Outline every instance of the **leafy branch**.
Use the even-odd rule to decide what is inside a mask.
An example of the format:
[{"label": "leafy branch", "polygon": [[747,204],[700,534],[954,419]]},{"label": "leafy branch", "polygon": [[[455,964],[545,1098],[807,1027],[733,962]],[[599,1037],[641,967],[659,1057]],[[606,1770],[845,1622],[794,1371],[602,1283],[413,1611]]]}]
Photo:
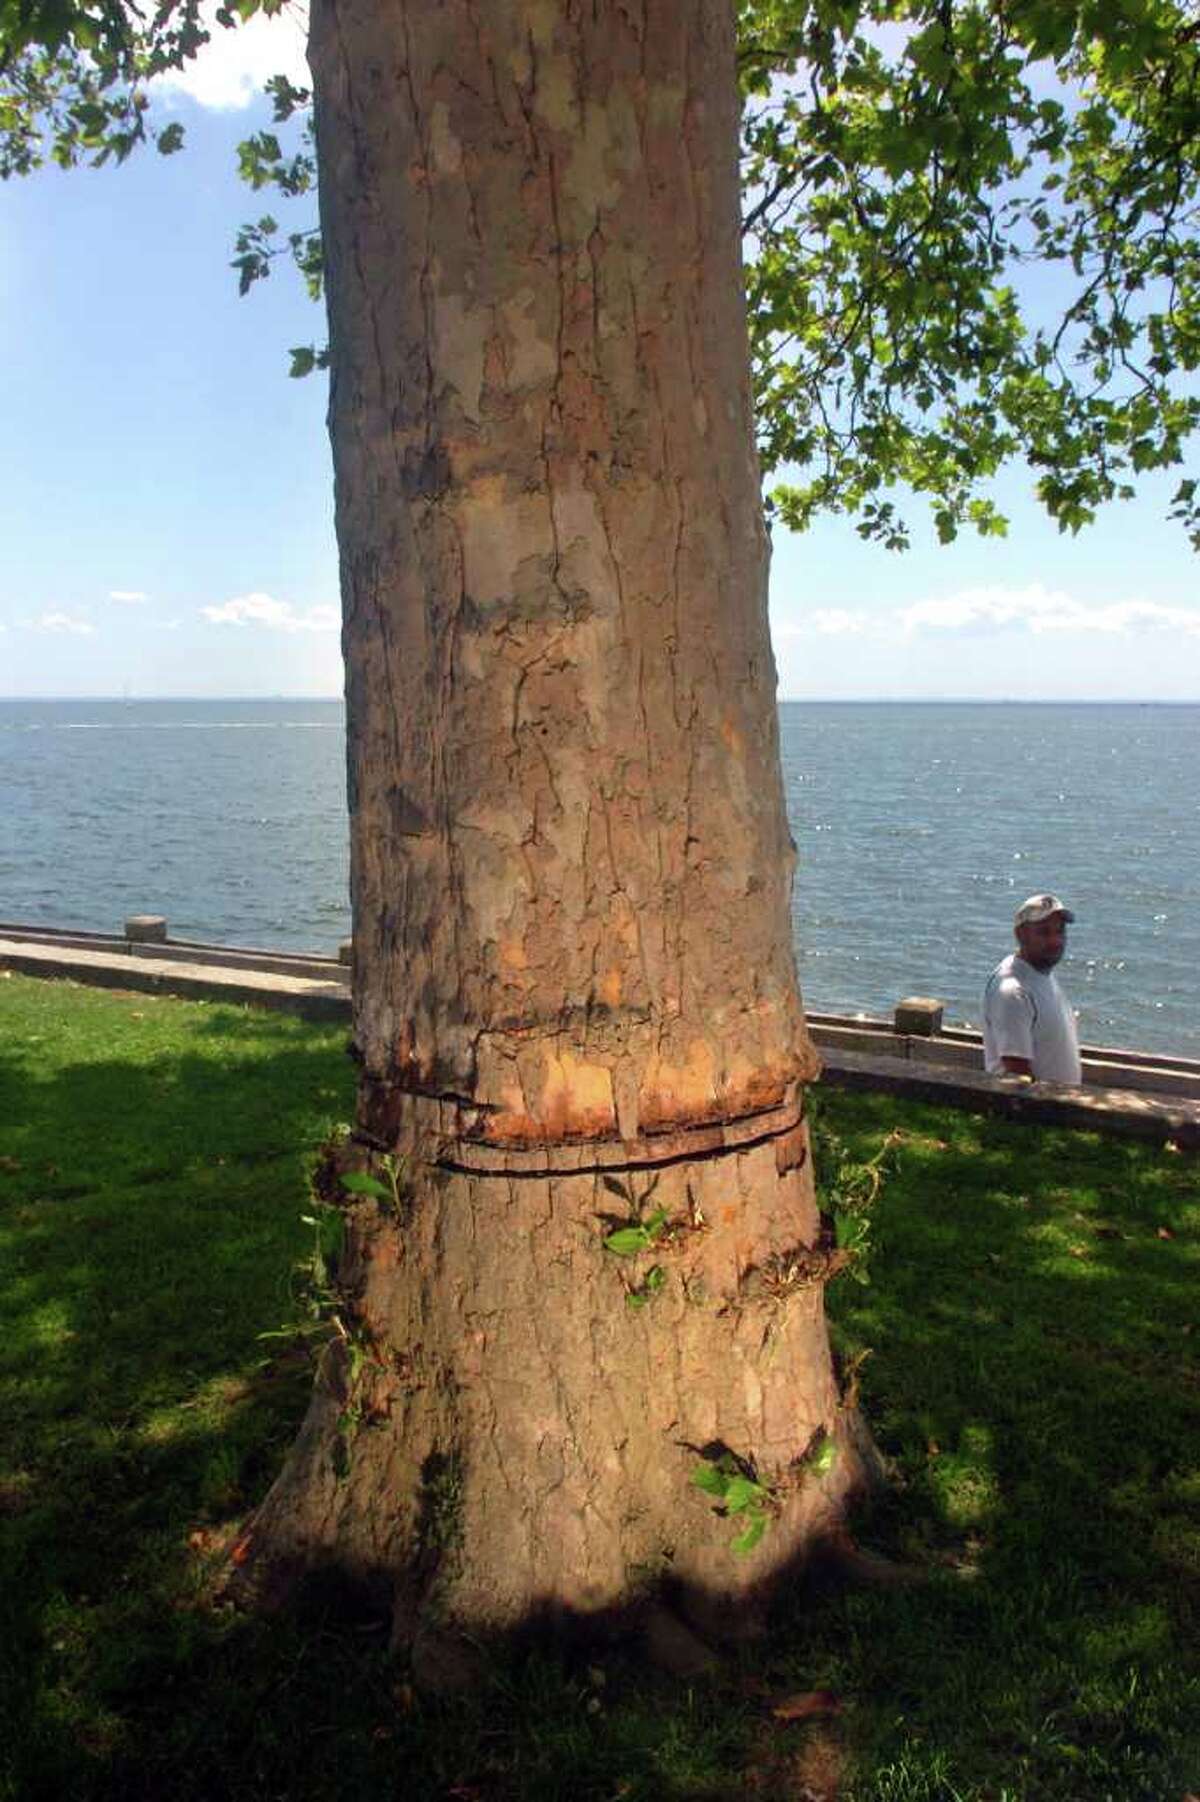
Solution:
[{"label": "leafy branch", "polygon": [[[924,499],[943,542],[967,528],[999,536],[1007,525],[988,488],[1018,458],[1033,472],[1036,495],[1062,530],[1075,532],[1153,472],[1180,471],[1169,513],[1200,547],[1200,520],[1186,463],[1200,416],[1200,36],[1192,0],[890,0],[739,0],[737,12],[746,279],[759,450],[775,518],[798,530],[827,510],[847,514],[862,537],[902,549],[911,535],[898,497],[906,490]],[[0,0],[0,179],[41,165],[120,162],[146,143],[172,155],[184,141],[179,121],[158,122],[151,103],[153,78],[190,62],[211,36],[199,0],[165,0],[145,10],[124,0]],[[308,90],[277,76],[268,86],[274,121],[239,146],[239,169],[254,193],[273,188],[281,203],[308,203],[317,179]],[[319,230],[310,216],[285,233],[265,214],[239,232],[233,262],[243,294],[285,258],[317,299],[325,281]],[[217,32],[281,9],[284,0],[237,0],[215,13]],[[326,347],[292,347],[290,373],[301,377],[329,364]]]}]

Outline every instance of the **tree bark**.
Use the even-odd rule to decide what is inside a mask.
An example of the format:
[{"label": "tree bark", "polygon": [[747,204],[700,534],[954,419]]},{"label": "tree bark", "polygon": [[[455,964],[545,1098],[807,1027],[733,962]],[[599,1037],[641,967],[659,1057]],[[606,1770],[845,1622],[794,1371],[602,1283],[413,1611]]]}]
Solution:
[{"label": "tree bark", "polygon": [[[479,1635],[544,1618],[605,1619],[663,1580],[705,1630],[736,1631],[839,1518],[863,1471],[832,1369],[821,1299],[827,1266],[806,1152],[803,1086],[816,1072],[796,984],[788,913],[793,854],[784,814],[740,270],[733,20],[729,1],[313,0],[312,46],[332,357],[331,427],[345,616],[359,1145],[403,1159],[402,1207],[351,1206],[341,1279],[351,1336],[328,1354],[300,1440],[255,1524],[250,1550],[264,1570],[332,1561],[387,1586],[404,1634],[432,1621]],[[745,1557],[729,1550],[737,1528],[690,1479],[718,1457],[758,1481],[766,1532]],[[641,1220],[646,1248],[622,1258],[604,1238]]]}]

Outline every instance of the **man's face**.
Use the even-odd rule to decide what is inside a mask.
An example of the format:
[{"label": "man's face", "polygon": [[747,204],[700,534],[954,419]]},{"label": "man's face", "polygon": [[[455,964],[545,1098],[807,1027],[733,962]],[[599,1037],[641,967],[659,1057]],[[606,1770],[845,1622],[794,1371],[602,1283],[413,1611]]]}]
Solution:
[{"label": "man's face", "polygon": [[1053,970],[1065,952],[1067,924],[1063,914],[1055,913],[1040,921],[1024,923],[1016,931],[1020,954],[1026,962],[1039,971]]}]

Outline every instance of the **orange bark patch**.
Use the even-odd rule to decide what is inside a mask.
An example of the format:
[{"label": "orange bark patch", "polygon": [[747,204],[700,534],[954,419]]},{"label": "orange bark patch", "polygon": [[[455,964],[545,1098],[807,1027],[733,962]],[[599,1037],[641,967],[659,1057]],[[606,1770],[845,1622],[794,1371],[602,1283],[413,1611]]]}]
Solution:
[{"label": "orange bark patch", "polygon": [[783,1069],[778,1062],[767,1063],[755,1062],[743,1055],[726,1056],[724,1077],[721,1092],[729,1116],[779,1105],[784,1098],[792,1073]]},{"label": "orange bark patch", "polygon": [[735,756],[741,757],[743,749],[743,740],[731,717],[727,715],[722,719],[720,729],[722,739],[728,750]]},{"label": "orange bark patch", "polygon": [[716,1090],[716,1059],[712,1048],[705,1039],[695,1038],[689,1044],[687,1064],[671,1066],[657,1058],[651,1059],[639,1093],[638,1114],[643,1128],[653,1131],[694,1122],[702,1122],[719,1117],[720,1111]]},{"label": "orange bark patch", "polygon": [[754,1066],[742,1057],[718,1079],[716,1054],[709,1042],[697,1038],[690,1043],[687,1064],[671,1066],[655,1058],[649,1065],[639,1095],[639,1118],[645,1130],[656,1132],[711,1122],[731,1122],[778,1107],[785,1101],[797,1073],[795,1063],[776,1062]]},{"label": "orange bark patch", "polygon": [[566,1051],[549,1059],[540,1104],[541,1115],[552,1137],[598,1136],[615,1131],[616,1117],[611,1072],[606,1066],[584,1062]]},{"label": "orange bark patch", "polygon": [[750,1072],[736,1085],[731,1084],[727,1092],[727,1105],[731,1115],[761,1111],[781,1105],[785,1099],[796,1074],[795,1068],[777,1064],[762,1066]]},{"label": "orange bark patch", "polygon": [[621,971],[615,966],[604,973],[599,986],[600,997],[607,1006],[615,1008],[620,1004],[623,985]]},{"label": "orange bark patch", "polygon": [[523,1091],[513,1085],[503,1089],[501,1109],[487,1116],[482,1135],[490,1143],[513,1145],[552,1144],[570,1140],[604,1138],[615,1132],[616,1114],[611,1071],[604,1065],[585,1062],[568,1051],[547,1054],[536,1111],[528,1109]]}]

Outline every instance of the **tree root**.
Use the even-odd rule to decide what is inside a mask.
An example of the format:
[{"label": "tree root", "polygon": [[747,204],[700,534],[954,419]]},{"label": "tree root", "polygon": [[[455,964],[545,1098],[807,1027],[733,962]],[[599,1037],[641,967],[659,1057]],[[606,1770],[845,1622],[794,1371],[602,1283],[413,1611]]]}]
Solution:
[{"label": "tree root", "polygon": [[[408,1643],[413,1683],[425,1695],[450,1697],[463,1695],[479,1687],[486,1678],[489,1661],[484,1649],[466,1634],[451,1625],[424,1621]],[[393,1649],[406,1642],[406,1635],[393,1629]]]},{"label": "tree root", "polygon": [[656,1602],[647,1609],[642,1626],[642,1643],[649,1661],[667,1674],[687,1680],[714,1675],[719,1668],[719,1658],[714,1649],[665,1604]]},{"label": "tree root", "polygon": [[819,1569],[844,1582],[866,1587],[885,1588],[898,1588],[914,1586],[928,1581],[928,1572],[921,1566],[897,1562],[859,1545],[846,1528],[829,1537],[823,1545],[817,1559]]}]

